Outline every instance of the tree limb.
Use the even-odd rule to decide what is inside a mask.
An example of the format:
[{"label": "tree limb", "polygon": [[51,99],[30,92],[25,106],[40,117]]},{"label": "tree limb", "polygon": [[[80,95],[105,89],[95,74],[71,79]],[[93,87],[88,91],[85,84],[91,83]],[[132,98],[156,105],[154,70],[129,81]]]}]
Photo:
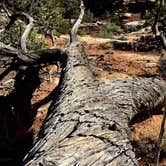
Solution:
[{"label": "tree limb", "polygon": [[60,49],[45,49],[37,51],[32,52],[30,53],[26,53],[19,49],[17,49],[8,45],[6,45],[0,42],[0,53],[1,55],[13,57],[20,61],[22,64],[27,65],[31,64],[32,65],[43,63],[48,63],[46,62],[53,63],[53,61],[58,61],[62,63],[63,64],[65,60],[64,51]]},{"label": "tree limb", "polygon": [[29,34],[33,27],[34,23],[34,21],[33,16],[32,18],[29,14],[22,12],[22,15],[26,17],[27,18],[29,22],[28,25],[27,25],[25,30],[21,37],[21,49],[25,52],[27,52],[27,49],[26,44],[27,38]]},{"label": "tree limb", "polygon": [[84,5],[83,0],[81,0],[80,3],[80,11],[81,9],[79,17],[72,28],[70,32],[70,37],[69,42],[68,46],[69,45],[73,42],[76,41],[76,35],[79,28],[84,15],[84,11],[85,9]]},{"label": "tree limb", "polygon": [[3,55],[8,56],[15,57],[19,56],[20,52],[19,50],[15,48],[8,45],[3,44],[5,43],[0,42],[0,54]]},{"label": "tree limb", "polygon": [[162,31],[160,34],[162,41],[164,49],[166,50],[166,38],[163,33]]},{"label": "tree limb", "polygon": [[163,81],[156,79],[119,80],[114,81],[104,84],[95,81],[82,46],[79,42],[73,42],[67,49],[66,53],[68,58],[65,67],[62,71],[58,95],[52,103],[48,111],[47,117],[41,129],[39,134],[34,143],[32,148],[24,159],[24,165],[28,166],[37,165],[57,165],[70,166],[78,165],[82,166],[87,165],[103,165],[122,166],[127,165],[132,166],[136,166],[137,162],[134,154],[134,150],[130,144],[129,135],[129,127],[128,125],[134,116],[145,110],[150,111],[158,107],[158,105],[163,104],[163,99],[166,94],[163,92],[166,86],[166,85]]}]

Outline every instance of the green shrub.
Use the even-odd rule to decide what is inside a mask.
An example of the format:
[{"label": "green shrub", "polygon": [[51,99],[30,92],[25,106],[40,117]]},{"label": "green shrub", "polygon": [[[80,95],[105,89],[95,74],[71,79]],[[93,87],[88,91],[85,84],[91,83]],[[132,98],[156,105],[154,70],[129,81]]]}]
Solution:
[{"label": "green shrub", "polygon": [[94,14],[88,9],[89,10],[85,11],[84,18],[83,17],[83,22],[93,22],[94,20]]},{"label": "green shrub", "polygon": [[68,35],[69,31],[69,28],[70,30],[71,26],[68,21],[66,21],[62,19],[63,20],[60,20],[57,24],[57,25],[56,29],[57,33],[62,34],[66,34],[67,33]]},{"label": "green shrub", "polygon": [[105,11],[104,15],[103,13],[101,17],[103,19],[110,19],[111,17],[111,15],[109,11]]},{"label": "green shrub", "polygon": [[122,32],[122,29],[117,25],[114,23],[110,22],[104,25],[103,26],[99,32],[98,37],[109,38],[111,38],[113,34],[120,33]]},{"label": "green shrub", "polygon": [[119,13],[115,11],[112,15],[111,13],[111,21],[115,24],[120,26],[121,25],[120,18],[120,14]]},{"label": "green shrub", "polygon": [[20,46],[21,33],[23,24],[22,22],[15,22],[10,29],[1,33],[0,37],[0,41],[6,44],[10,44],[11,46],[18,47]]},{"label": "green shrub", "polygon": [[44,38],[43,41],[40,37],[39,39],[38,29],[36,29],[34,28],[31,32],[27,40],[27,49],[30,50],[36,50],[45,48],[47,45],[44,41]]},{"label": "green shrub", "polygon": [[[9,30],[2,32],[0,36],[0,41],[6,44],[9,44],[14,47],[19,48],[20,48],[21,43],[20,45],[20,43],[21,37],[25,29],[25,25],[26,26],[22,21],[16,21]],[[44,41],[44,40],[39,39],[38,36],[39,36],[38,34],[38,30],[37,28],[33,28],[29,35],[27,39],[27,49],[30,50],[34,50],[41,49],[45,47],[46,47],[46,45]]]}]

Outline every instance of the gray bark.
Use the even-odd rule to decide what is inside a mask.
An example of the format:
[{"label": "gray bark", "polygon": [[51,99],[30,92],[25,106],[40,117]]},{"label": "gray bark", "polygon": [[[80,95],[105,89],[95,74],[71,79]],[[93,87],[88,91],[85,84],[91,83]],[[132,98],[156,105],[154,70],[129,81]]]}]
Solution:
[{"label": "gray bark", "polygon": [[85,9],[84,4],[82,0],[80,0],[80,10],[81,8],[79,17],[76,22],[72,28],[70,32],[70,37],[69,44],[68,45],[77,40],[76,39],[77,32],[79,28],[84,15],[84,11]]},{"label": "gray bark", "polygon": [[127,165],[131,166],[138,165],[133,149],[130,142],[130,135],[129,124],[134,116],[135,116],[142,111],[151,111],[160,106],[164,103],[165,90],[166,84],[158,79],[147,79],[125,80],[119,80],[106,83],[99,83],[94,78],[85,55],[81,44],[77,42],[73,42],[67,50],[66,53],[68,57],[66,66],[62,71],[59,90],[59,95],[52,104],[49,109],[47,117],[38,136],[34,142],[33,147],[24,159],[24,165],[28,166],[41,165],[61,165],[65,166],[70,165],[78,165],[82,166],[87,165],[98,165],[125,166]]},{"label": "gray bark", "polygon": [[[134,117],[139,113],[145,111],[150,111],[160,108],[164,105],[165,92],[166,84],[162,81],[158,79],[151,79],[120,80],[104,83],[96,81],[90,69],[86,55],[81,44],[75,41],[76,39],[76,33],[83,17],[84,9],[83,3],[81,6],[81,13],[79,18],[71,31],[70,41],[68,46],[65,51],[56,49],[54,50],[44,50],[27,54],[21,52],[6,46],[0,45],[0,51],[3,52],[7,51],[9,55],[13,55],[20,59],[24,62],[32,64],[38,63],[47,59],[51,59],[55,54],[63,64],[59,86],[59,93],[49,108],[47,116],[37,137],[34,142],[32,148],[23,160],[23,165],[28,166],[47,165],[70,166],[78,165],[81,166],[89,165],[102,166],[108,165],[113,166],[133,166],[138,165],[133,148],[130,141],[130,133],[129,126]],[[47,54],[47,58],[43,56]],[[5,51],[1,47],[6,49]]]},{"label": "gray bark", "polygon": [[29,34],[32,29],[34,24],[34,20],[33,17],[32,17],[28,14],[23,12],[22,15],[26,17],[27,18],[29,22],[28,25],[27,25],[25,30],[22,36],[21,37],[21,49],[25,52],[27,52],[27,45],[26,47],[27,38]]}]

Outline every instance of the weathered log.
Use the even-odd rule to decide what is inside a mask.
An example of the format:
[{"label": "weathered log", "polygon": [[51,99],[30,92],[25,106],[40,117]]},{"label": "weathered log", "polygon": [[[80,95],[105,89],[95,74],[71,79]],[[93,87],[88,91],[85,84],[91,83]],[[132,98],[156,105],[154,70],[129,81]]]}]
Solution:
[{"label": "weathered log", "polygon": [[25,157],[23,161],[25,165],[61,165],[65,166],[70,165],[112,165],[110,166],[138,165],[130,140],[130,134],[129,125],[135,116],[142,111],[152,111],[156,109],[161,108],[164,103],[164,99],[165,95],[164,91],[166,84],[157,79],[120,80],[107,83],[100,83],[94,78],[90,68],[82,45],[78,42],[76,42],[76,33],[83,17],[84,10],[83,3],[81,6],[81,13],[79,18],[71,31],[69,44],[65,51],[67,52],[62,55],[66,58],[62,71],[59,86],[59,94],[50,106],[47,117],[40,131],[38,136],[34,142],[33,147]]},{"label": "weathered log", "polygon": [[134,150],[131,145],[129,138],[130,138],[129,124],[134,116],[135,116],[142,111],[152,111],[163,104],[165,95],[164,91],[166,86],[165,83],[157,79],[120,80],[111,82],[106,84],[97,82],[94,78],[89,66],[81,44],[77,42],[73,42],[68,49],[66,53],[68,57],[66,66],[62,71],[58,97],[52,104],[49,109],[48,115],[37,138],[34,143],[33,147],[24,159],[24,165],[72,165],[110,165],[112,166],[137,165],[137,161],[135,157]]},{"label": "weathered log", "polygon": [[96,165],[127,166],[125,165],[133,166],[138,165],[130,139],[130,133],[129,126],[134,117],[138,114],[144,111],[152,111],[162,107],[164,101],[166,84],[158,79],[119,80],[106,83],[101,83],[95,80],[89,66],[87,58],[82,45],[78,42],[76,42],[76,33],[83,17],[84,9],[83,5],[81,5],[81,13],[79,18],[71,31],[71,36],[69,44],[65,51],[56,49],[54,50],[44,50],[27,54],[22,52],[8,47],[4,52],[8,52],[10,55],[14,55],[23,61],[24,63],[33,65],[40,62],[44,62],[48,59],[53,62],[51,58],[57,55],[63,64],[59,86],[58,96],[53,101],[49,109],[47,117],[30,151],[25,157],[22,164],[26,166],[47,165],[61,165],[66,166],[71,165]]}]

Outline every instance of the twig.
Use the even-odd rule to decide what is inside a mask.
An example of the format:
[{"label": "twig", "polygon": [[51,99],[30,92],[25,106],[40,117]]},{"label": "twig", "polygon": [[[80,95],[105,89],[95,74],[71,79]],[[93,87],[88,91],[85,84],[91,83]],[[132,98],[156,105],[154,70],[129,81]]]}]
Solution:
[{"label": "twig", "polygon": [[166,99],[164,99],[164,110],[162,122],[161,124],[159,136],[157,141],[156,150],[155,162],[155,166],[158,166],[159,162],[161,148],[161,144],[164,132],[164,128],[166,119]]}]

